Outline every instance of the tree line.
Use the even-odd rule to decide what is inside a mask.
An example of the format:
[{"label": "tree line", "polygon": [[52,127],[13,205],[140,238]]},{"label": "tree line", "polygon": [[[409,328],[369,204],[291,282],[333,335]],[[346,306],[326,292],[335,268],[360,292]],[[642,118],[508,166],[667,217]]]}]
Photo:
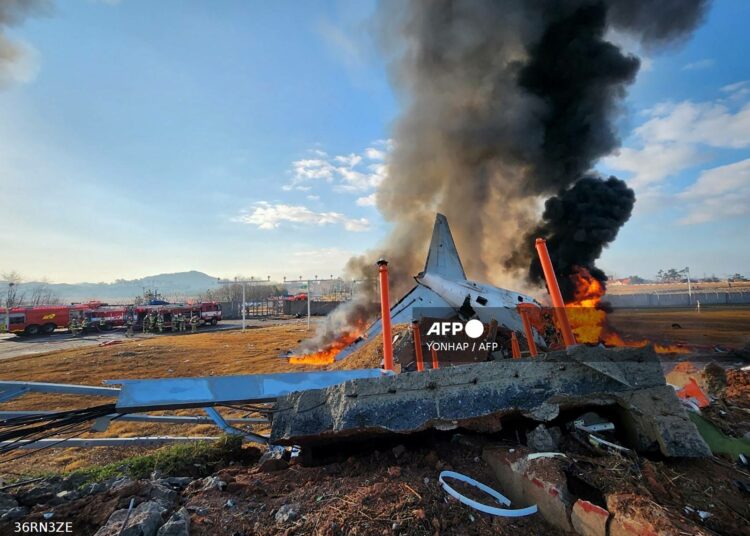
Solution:
[{"label": "tree line", "polygon": [[23,280],[21,274],[16,271],[0,273],[0,277],[5,281],[7,288],[3,306],[10,308],[20,306],[35,306],[45,304],[60,304],[60,297],[54,292],[46,281],[37,282],[31,287],[22,286]]}]

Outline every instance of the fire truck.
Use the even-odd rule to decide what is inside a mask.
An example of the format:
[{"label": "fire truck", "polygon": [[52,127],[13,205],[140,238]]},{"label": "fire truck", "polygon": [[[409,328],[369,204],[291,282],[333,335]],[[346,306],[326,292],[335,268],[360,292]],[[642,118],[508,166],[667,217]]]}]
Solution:
[{"label": "fire truck", "polygon": [[[21,335],[30,336],[45,334],[49,335],[59,328],[68,328],[72,316],[80,319],[87,318],[91,324],[95,323],[105,329],[110,329],[124,324],[125,308],[121,306],[110,306],[96,301],[83,304],[61,305],[44,305],[29,307],[15,307],[10,309],[10,319],[9,332]],[[6,312],[0,309],[0,316],[4,325]]]},{"label": "fire truck", "polygon": [[161,314],[163,321],[163,329],[172,329],[172,315],[182,314],[189,322],[190,317],[197,316],[202,324],[216,325],[222,318],[222,312],[220,304],[213,302],[205,302],[195,304],[172,304],[168,303],[148,305],[143,305],[134,307],[134,323],[137,328],[141,328],[145,317],[152,312],[157,315]]},{"label": "fire truck", "polygon": [[[152,310],[163,315],[165,328],[171,329],[172,314],[182,313],[188,319],[193,315],[199,316],[202,324],[216,325],[222,318],[221,306],[217,303],[209,302],[192,305],[174,304],[138,306],[112,306],[96,301],[83,304],[61,305],[46,305],[30,307],[17,307],[10,309],[10,325],[9,332],[24,336],[50,335],[58,328],[68,328],[71,318],[75,317],[80,321],[86,320],[91,329],[108,330],[125,325],[128,314],[132,311],[135,326],[141,326],[144,317]],[[6,312],[0,309],[0,321],[4,326]]]}]

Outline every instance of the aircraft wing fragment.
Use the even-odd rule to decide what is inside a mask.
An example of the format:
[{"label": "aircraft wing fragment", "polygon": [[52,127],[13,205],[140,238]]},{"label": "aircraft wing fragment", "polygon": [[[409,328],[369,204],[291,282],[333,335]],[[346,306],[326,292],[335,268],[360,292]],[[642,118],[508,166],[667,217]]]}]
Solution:
[{"label": "aircraft wing fragment", "polygon": [[[409,323],[424,316],[439,318],[448,318],[455,315],[455,309],[446,301],[435,292],[421,285],[417,285],[391,308],[390,312],[392,325],[403,323]],[[380,334],[382,329],[381,318],[370,325],[363,339],[344,348],[336,357],[337,361],[346,357]],[[415,308],[420,309],[419,314],[414,311]]]}]

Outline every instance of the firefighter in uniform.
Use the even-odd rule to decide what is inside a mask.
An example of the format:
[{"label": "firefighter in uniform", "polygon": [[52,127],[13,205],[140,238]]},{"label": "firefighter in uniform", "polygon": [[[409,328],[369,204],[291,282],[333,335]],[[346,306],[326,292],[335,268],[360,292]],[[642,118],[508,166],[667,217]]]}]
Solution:
[{"label": "firefighter in uniform", "polygon": [[84,335],[88,334],[88,330],[90,326],[90,319],[84,314],[81,324],[81,330]]},{"label": "firefighter in uniform", "polygon": [[132,312],[128,312],[127,316],[126,317],[126,328],[127,326],[126,337],[131,339],[134,335],[133,330],[133,317]]},{"label": "firefighter in uniform", "polygon": [[191,315],[190,323],[191,325],[191,332],[193,333],[197,333],[197,330],[199,321],[199,317],[195,315]]},{"label": "firefighter in uniform", "polygon": [[144,314],[144,316],[142,320],[142,332],[145,333],[149,331],[150,327],[150,318],[148,314]]},{"label": "firefighter in uniform", "polygon": [[80,332],[80,328],[77,317],[73,316],[70,319],[69,324],[69,328],[71,332],[71,334],[75,337],[76,335],[77,337]]},{"label": "firefighter in uniform", "polygon": [[173,331],[177,331],[181,332],[184,331],[184,323],[185,321],[184,317],[182,313],[177,313],[175,319],[176,324],[173,324]]},{"label": "firefighter in uniform", "polygon": [[159,333],[163,333],[164,323],[164,316],[163,312],[159,311],[156,322]]},{"label": "firefighter in uniform", "polygon": [[157,316],[155,311],[151,311],[149,314],[149,331],[154,332],[156,331],[157,327]]}]

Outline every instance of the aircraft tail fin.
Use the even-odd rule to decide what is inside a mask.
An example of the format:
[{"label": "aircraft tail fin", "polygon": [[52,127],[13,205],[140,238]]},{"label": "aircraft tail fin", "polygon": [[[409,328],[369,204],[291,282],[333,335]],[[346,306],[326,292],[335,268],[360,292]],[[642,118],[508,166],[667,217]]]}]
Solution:
[{"label": "aircraft tail fin", "polygon": [[424,272],[442,276],[448,279],[466,280],[466,278],[464,270],[448,224],[447,218],[441,214],[437,214],[433,230],[432,237],[426,262]]}]

